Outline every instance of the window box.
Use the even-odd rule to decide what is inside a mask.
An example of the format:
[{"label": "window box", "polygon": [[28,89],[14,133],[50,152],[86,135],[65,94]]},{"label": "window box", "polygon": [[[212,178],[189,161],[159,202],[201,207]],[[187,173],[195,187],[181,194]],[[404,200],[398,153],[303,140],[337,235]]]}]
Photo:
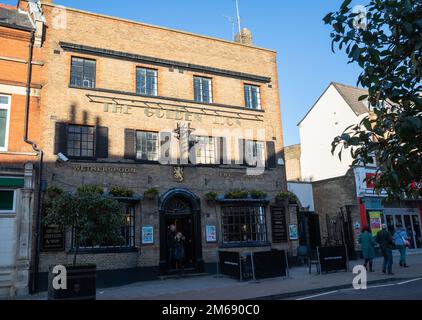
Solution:
[{"label": "window box", "polygon": [[146,190],[144,193],[145,200],[146,199],[150,200],[154,200],[158,197],[159,193],[159,190],[154,188],[153,188]]}]

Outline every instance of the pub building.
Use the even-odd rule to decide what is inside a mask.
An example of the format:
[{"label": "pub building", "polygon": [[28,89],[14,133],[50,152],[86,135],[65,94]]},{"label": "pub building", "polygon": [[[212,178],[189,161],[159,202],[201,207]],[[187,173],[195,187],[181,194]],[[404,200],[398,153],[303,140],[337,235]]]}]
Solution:
[{"label": "pub building", "polygon": [[[46,82],[41,94],[42,125],[44,160],[44,192],[51,186],[71,192],[83,185],[98,185],[108,192],[114,187],[124,187],[135,191],[132,197],[118,199],[125,204],[125,225],[121,228],[125,244],[116,246],[111,243],[95,247],[86,242],[80,250],[79,262],[97,264],[98,284],[148,280],[172,273],[174,266],[169,260],[166,237],[171,224],[186,237],[186,273],[215,272],[219,249],[245,251],[280,249],[293,253],[297,241],[289,241],[286,227],[294,217],[274,201],[276,193],[287,190],[283,154],[283,142],[277,70],[277,52],[252,45],[252,34],[245,28],[237,42],[232,42],[55,5],[49,1],[42,1],[42,8],[47,24],[44,46],[44,78]],[[72,262],[73,243],[72,232],[61,233],[47,228],[43,233],[39,258],[38,281],[45,290],[48,268],[53,265]],[[265,197],[249,197],[242,199],[230,199],[227,194],[236,190],[258,190],[266,193]],[[217,194],[215,201],[209,201],[205,196],[209,191]],[[158,190],[156,198],[151,190]]]}]

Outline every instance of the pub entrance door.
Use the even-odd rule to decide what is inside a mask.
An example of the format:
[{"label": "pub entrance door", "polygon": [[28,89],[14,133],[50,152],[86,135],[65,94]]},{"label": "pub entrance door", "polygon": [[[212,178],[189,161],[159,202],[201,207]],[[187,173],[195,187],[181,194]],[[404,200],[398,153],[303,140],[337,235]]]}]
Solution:
[{"label": "pub entrance door", "polygon": [[[173,188],[160,197],[160,203],[159,207],[160,215],[160,274],[173,274],[181,270],[176,270],[176,265],[174,257],[174,237],[179,231],[182,235],[185,258],[183,262],[185,272],[203,272],[203,267],[202,250],[201,219],[200,200],[193,193],[186,189]],[[174,231],[170,230],[172,225],[174,225]]]},{"label": "pub entrance door", "polygon": [[[175,226],[175,234],[180,232],[183,236],[183,241],[185,253],[184,266],[185,270],[194,269],[195,265],[194,239],[193,226],[193,218],[191,214],[185,215],[177,215],[177,216],[169,214],[170,215],[166,215],[166,224],[169,237],[172,237],[173,235],[170,230],[170,226],[173,225]],[[171,256],[174,252],[171,247],[171,239],[167,239],[168,241],[166,250],[169,257],[168,266],[168,271],[171,272],[176,271],[176,264],[173,257]]]}]

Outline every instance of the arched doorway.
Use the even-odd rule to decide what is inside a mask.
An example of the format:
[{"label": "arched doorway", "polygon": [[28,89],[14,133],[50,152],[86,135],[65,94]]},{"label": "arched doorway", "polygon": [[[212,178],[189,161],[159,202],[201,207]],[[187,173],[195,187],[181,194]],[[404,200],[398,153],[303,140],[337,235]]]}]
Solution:
[{"label": "arched doorway", "polygon": [[161,274],[170,274],[174,272],[175,265],[171,258],[169,247],[169,238],[172,238],[169,234],[170,225],[175,225],[177,232],[181,232],[185,237],[185,253],[186,251],[185,268],[186,272],[203,272],[201,221],[200,199],[188,189],[178,188],[172,188],[160,197],[159,201],[160,223],[160,270]]}]

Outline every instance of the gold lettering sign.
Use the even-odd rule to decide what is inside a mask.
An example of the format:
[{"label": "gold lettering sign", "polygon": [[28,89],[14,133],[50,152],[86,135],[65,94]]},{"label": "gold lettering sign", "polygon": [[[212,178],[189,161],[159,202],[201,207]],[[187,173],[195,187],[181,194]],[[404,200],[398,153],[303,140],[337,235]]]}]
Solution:
[{"label": "gold lettering sign", "polygon": [[86,172],[107,173],[113,173],[130,174],[134,174],[137,172],[135,168],[123,167],[107,167],[103,166],[77,165],[79,166],[74,166],[73,169],[77,172]]},{"label": "gold lettering sign", "polygon": [[[201,115],[203,114],[194,113],[182,110],[166,110],[151,108],[146,107],[144,111],[145,116],[149,118],[155,117],[159,119],[165,119],[170,120],[191,122],[193,121],[202,122],[205,115],[213,119],[213,124],[217,125],[233,127],[234,126],[241,126],[242,124],[240,119],[218,115],[208,114]],[[103,112],[108,113],[131,115],[132,107],[127,105],[123,105],[104,103],[103,106]]]},{"label": "gold lettering sign", "polygon": [[[145,107],[144,112],[145,116],[149,118],[155,117],[159,119],[164,119],[170,120],[192,122],[192,121],[203,122],[203,116],[199,114],[195,114],[190,112],[184,111],[178,111],[166,110],[146,108]],[[213,118],[213,124],[222,125],[226,125],[230,127],[236,126],[241,126],[241,122],[239,119],[235,119],[217,115],[213,116],[211,115],[207,115]]]}]

